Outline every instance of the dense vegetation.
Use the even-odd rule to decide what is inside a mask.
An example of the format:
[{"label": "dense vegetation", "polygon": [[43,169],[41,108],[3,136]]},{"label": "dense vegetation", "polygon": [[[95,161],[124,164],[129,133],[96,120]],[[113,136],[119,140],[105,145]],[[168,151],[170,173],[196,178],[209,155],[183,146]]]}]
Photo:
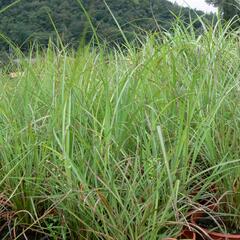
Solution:
[{"label": "dense vegetation", "polygon": [[[80,5],[80,0],[31,0],[21,0],[0,14],[0,33],[2,33],[23,49],[28,48],[29,43],[38,40],[42,45],[46,46],[48,42],[49,38],[56,39],[56,32],[52,22],[53,21],[62,40],[67,44],[78,45],[80,39],[89,41],[92,36],[92,30],[86,17]],[[151,1],[145,0],[108,0],[107,3],[128,38],[131,39],[135,38],[134,32],[141,32],[158,30],[159,27],[163,29],[169,29],[174,18],[174,14],[181,15],[183,19],[189,22],[189,15],[192,19],[196,19],[196,13],[188,8],[182,8],[165,0],[155,0]],[[82,3],[90,16],[99,38],[108,42],[122,41],[122,36],[103,0],[83,0]],[[15,2],[15,0],[0,0],[0,10]],[[0,49],[8,49],[8,44],[1,39],[0,42]],[[198,11],[197,14],[202,15],[203,13]],[[195,28],[201,25],[196,23]]]},{"label": "dense vegetation", "polygon": [[[229,20],[236,16],[240,17],[240,1],[238,0],[206,0],[206,2],[207,2],[214,5],[214,6],[218,7],[223,14],[223,18],[228,21]],[[238,24],[239,26],[239,23]]]},{"label": "dense vegetation", "polygon": [[[129,46],[123,53],[120,49],[109,52],[87,46],[75,53],[49,46],[45,51],[35,52],[35,62],[29,62],[19,53],[20,64],[14,75],[8,75],[9,64],[2,70],[0,83],[0,239],[41,239],[134,240],[139,239],[158,240],[168,236],[175,237],[187,223],[187,213],[189,209],[200,209],[200,199],[212,198],[229,204],[223,208],[236,230],[240,225],[239,173],[240,163],[240,135],[239,78],[240,74],[239,47],[239,36],[234,32],[221,26],[219,21],[217,26],[209,27],[205,26],[203,34],[199,36],[179,22],[170,32],[146,36],[137,49]],[[217,191],[210,191],[212,184]]]},{"label": "dense vegetation", "polygon": [[[240,62],[238,22],[227,24],[220,19],[211,24],[204,18],[196,18],[196,13],[186,8],[182,8],[167,1],[132,1],[122,0],[114,1],[90,0],[81,1],[67,0],[15,1],[1,0],[0,13],[1,51],[6,51],[9,59],[0,67],[0,240],[79,240],[158,240],[167,237],[176,237],[190,226],[190,214],[203,208],[216,225],[210,225],[215,231],[240,233],[240,98]],[[225,21],[240,13],[235,9],[226,8],[226,1],[208,0],[221,8]],[[198,232],[198,239],[203,240],[199,226],[191,225],[190,231]],[[105,44],[95,45],[97,40],[115,45],[107,49]],[[9,41],[4,36],[9,37],[19,48],[9,47]],[[209,212],[208,204],[217,206]],[[98,33],[93,42],[93,29]],[[55,43],[62,38],[60,45]],[[34,48],[29,47],[36,41]],[[68,45],[79,48],[64,47]],[[210,21],[212,16],[206,16]]]}]

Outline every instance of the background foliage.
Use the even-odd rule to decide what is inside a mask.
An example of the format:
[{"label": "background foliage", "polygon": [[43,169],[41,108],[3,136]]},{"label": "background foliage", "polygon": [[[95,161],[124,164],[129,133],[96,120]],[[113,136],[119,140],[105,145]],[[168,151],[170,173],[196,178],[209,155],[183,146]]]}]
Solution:
[{"label": "background foliage", "polygon": [[[80,39],[88,41],[92,38],[92,32],[86,17],[83,12],[79,3],[77,0],[34,0],[30,1],[26,0],[22,0],[0,14],[0,33],[2,33],[23,49],[28,48],[30,43],[36,40],[46,47],[49,39],[56,40],[56,32],[50,18],[51,17],[61,37],[65,43],[77,46]],[[174,14],[182,17],[188,23],[190,18],[196,18],[196,13],[188,8],[181,8],[177,5],[165,0],[154,0],[150,1],[146,0],[140,1],[136,0],[132,1],[126,0],[108,0],[107,3],[128,38],[132,39],[135,31],[154,31],[160,28],[165,29],[169,29],[174,18]],[[93,24],[97,31],[99,38],[108,42],[118,42],[122,41],[122,36],[105,4],[103,0],[83,0],[82,3],[91,17]],[[10,4],[14,3],[15,0],[4,0],[0,2],[0,9],[3,9]],[[8,44],[1,40],[0,49],[8,49]],[[201,15],[204,13],[197,10],[197,14]],[[195,24],[195,27],[200,27],[200,24]]]},{"label": "background foliage", "polygon": [[206,2],[212,4],[217,7],[219,7],[223,14],[223,18],[226,20],[230,20],[232,17],[237,16],[239,17],[240,15],[240,1],[238,0],[206,0]]}]

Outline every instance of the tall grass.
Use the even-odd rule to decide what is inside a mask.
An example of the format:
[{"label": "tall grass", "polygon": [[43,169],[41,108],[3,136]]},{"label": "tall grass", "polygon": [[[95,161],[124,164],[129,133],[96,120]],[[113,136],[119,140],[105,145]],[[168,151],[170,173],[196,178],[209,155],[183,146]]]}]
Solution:
[{"label": "tall grass", "polygon": [[[239,166],[239,71],[240,67],[239,54],[239,37],[227,27],[222,27],[220,22],[215,26],[205,26],[205,31],[198,36],[189,28],[184,27],[181,23],[175,25],[171,32],[151,35],[146,38],[137,49],[128,45],[127,51],[115,50],[107,52],[100,48],[94,49],[89,46],[79,49],[77,53],[57,48],[50,44],[48,50],[34,52],[36,60],[32,63],[23,59],[15,71],[24,72],[11,80],[8,74],[11,64],[4,69],[0,81],[0,186],[1,198],[0,221],[3,227],[0,233],[2,239],[21,239],[28,236],[32,240],[34,231],[50,236],[50,239],[144,239],[155,240],[170,236],[177,236],[184,225],[187,225],[186,216],[188,210],[197,198],[201,198],[210,185],[221,181],[233,164]],[[196,197],[191,197],[191,193],[196,189],[201,189]]]}]

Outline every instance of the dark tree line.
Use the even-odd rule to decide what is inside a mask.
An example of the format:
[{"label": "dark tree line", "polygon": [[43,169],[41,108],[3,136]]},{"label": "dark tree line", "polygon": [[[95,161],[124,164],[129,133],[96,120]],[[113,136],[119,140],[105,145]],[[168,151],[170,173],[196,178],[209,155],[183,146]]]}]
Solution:
[{"label": "dark tree line", "polygon": [[[32,42],[36,41],[46,47],[50,38],[55,41],[57,37],[53,22],[64,44],[69,44],[76,47],[81,39],[88,42],[92,37],[92,30],[84,13],[77,0],[22,0],[0,14],[0,32],[6,36],[23,49],[27,49]],[[165,0],[105,0],[128,38],[132,40],[135,32],[154,31],[159,29],[156,23],[163,29],[169,29],[174,18],[173,14],[180,15],[188,23],[190,15],[193,19],[197,17],[194,11],[187,8],[181,8],[177,5]],[[106,6],[103,0],[81,0],[81,1],[89,14],[100,40],[109,42],[122,41],[122,36]],[[0,10],[11,4],[16,0],[0,0]],[[0,49],[8,49],[8,45],[4,40],[0,39]],[[200,23],[195,23],[196,27],[200,27]],[[198,11],[199,16],[204,13]]]},{"label": "dark tree line", "polygon": [[212,4],[217,7],[219,8],[222,13],[223,19],[228,21],[229,20],[233,18],[234,16],[239,17],[240,17],[240,0],[206,0],[207,3]]}]

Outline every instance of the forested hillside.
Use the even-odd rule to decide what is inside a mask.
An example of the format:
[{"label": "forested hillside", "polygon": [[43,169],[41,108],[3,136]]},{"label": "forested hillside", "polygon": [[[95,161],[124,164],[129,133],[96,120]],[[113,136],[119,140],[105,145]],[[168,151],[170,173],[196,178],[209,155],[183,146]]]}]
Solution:
[{"label": "forested hillside", "polygon": [[[78,0],[22,0],[1,13],[0,14],[0,33],[2,33],[24,49],[29,47],[29,43],[37,39],[43,45],[47,44],[49,38],[56,39],[56,32],[50,19],[51,17],[64,43],[71,44],[77,46],[80,39],[90,40],[92,36],[92,31],[86,17],[83,12]],[[157,21],[160,27],[164,29],[169,29],[171,25],[171,21],[174,19],[173,14],[180,15],[186,20],[189,19],[189,13],[193,18],[196,17],[194,11],[187,8],[182,8],[165,0],[155,0],[151,1],[145,0],[107,0],[106,2],[124,31],[127,37],[131,39],[134,31],[152,31],[158,29],[156,22]],[[114,21],[103,0],[83,0],[82,2],[87,11],[90,15],[94,26],[100,39],[109,42],[122,41],[122,36]],[[3,9],[16,1],[14,0],[0,0],[0,9]],[[0,45],[0,49],[8,49],[8,44],[1,39]],[[199,16],[204,13],[198,12]]]},{"label": "forested hillside", "polygon": [[[235,16],[240,17],[240,1],[238,0],[206,0],[206,2],[215,6],[219,8],[222,13],[223,18],[226,20],[230,20]],[[239,26],[239,21],[234,25]]]}]

